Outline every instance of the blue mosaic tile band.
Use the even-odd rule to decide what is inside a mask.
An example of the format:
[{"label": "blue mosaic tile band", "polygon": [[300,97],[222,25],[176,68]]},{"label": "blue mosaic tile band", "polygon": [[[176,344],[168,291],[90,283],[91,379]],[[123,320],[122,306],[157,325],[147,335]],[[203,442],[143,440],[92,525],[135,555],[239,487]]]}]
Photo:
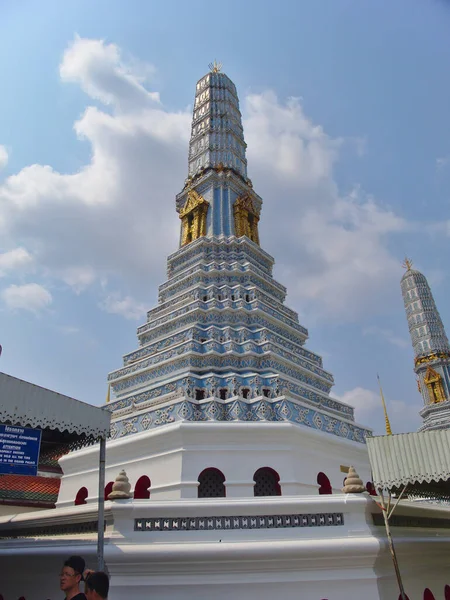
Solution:
[{"label": "blue mosaic tile band", "polygon": [[183,399],[170,405],[160,408],[156,407],[138,415],[125,416],[113,421],[111,427],[111,439],[118,439],[133,434],[157,428],[164,425],[182,421],[197,422],[288,422],[298,425],[302,425],[350,440],[365,444],[365,438],[371,435],[371,431],[313,409],[300,406],[286,399],[278,401],[264,400],[248,403],[243,400],[233,400],[227,403],[223,403],[217,400],[209,400],[202,403]]}]

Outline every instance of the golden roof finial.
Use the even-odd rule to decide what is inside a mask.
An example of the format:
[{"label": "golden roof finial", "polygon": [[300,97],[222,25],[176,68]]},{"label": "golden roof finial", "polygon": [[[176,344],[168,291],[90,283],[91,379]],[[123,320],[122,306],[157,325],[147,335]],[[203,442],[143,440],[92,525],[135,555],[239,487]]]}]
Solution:
[{"label": "golden roof finial", "polygon": [[406,256],[402,265],[407,271],[411,270],[413,264],[411,260],[407,257]]},{"label": "golden roof finial", "polygon": [[380,379],[378,374],[377,373],[377,377],[379,385],[381,398],[384,412],[386,433],[388,435],[392,435],[392,432],[389,419],[388,416],[386,405],[383,393]]},{"label": "golden roof finial", "polygon": [[213,62],[208,65],[211,72],[216,73],[220,72],[222,68],[222,63],[216,61],[216,58]]}]

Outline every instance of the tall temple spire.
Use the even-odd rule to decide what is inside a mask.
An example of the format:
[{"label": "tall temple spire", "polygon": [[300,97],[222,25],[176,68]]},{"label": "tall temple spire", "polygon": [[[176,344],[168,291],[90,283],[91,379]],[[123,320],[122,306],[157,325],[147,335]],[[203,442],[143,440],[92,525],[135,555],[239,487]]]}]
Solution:
[{"label": "tall temple spire", "polygon": [[179,249],[168,257],[168,280],[159,287],[158,305],[147,313],[147,320],[138,330],[139,348],[124,356],[124,366],[110,374],[109,379],[114,397],[108,405],[113,414],[112,438],[117,438],[178,421],[267,422],[286,421],[300,427],[307,427],[362,443],[370,431],[354,423],[354,409],[329,396],[334,377],[323,368],[321,357],[304,347],[309,333],[299,322],[297,313],[285,305],[286,290],[272,275],[274,259],[259,246],[258,222],[262,203],[247,175],[246,150],[236,87],[214,62],[210,71],[197,82],[188,162],[188,177],[182,190],[176,197],[176,209],[181,220]]},{"label": "tall temple spire", "polygon": [[401,287],[414,354],[415,365],[414,369],[418,379],[418,387],[423,399],[425,407],[420,413],[423,419],[421,430],[446,428],[450,426],[450,345],[429,285],[424,275],[418,271],[413,269],[411,260],[406,259],[404,265],[406,271],[401,280]]},{"label": "tall temple spire", "polygon": [[252,182],[247,177],[246,147],[237,93],[234,83],[220,70],[221,66],[216,61],[210,65],[211,70],[197,83],[189,148],[188,174],[183,191],[177,197],[177,208],[181,221],[180,247],[200,237],[244,235],[259,245],[258,224],[262,200],[253,190]]}]

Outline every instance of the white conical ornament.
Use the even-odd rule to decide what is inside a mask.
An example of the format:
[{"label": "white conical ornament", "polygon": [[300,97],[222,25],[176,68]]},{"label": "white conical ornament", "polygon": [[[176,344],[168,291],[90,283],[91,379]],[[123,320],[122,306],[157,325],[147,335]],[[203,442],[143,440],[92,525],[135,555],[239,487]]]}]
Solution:
[{"label": "white conical ornament", "polygon": [[112,492],[108,496],[108,500],[130,499],[132,496],[130,492],[131,490],[131,485],[125,471],[121,470],[114,483],[112,487]]},{"label": "white conical ornament", "polygon": [[349,469],[348,474],[344,482],[344,486],[341,490],[345,493],[361,493],[367,491],[362,481],[353,466],[350,466]]}]

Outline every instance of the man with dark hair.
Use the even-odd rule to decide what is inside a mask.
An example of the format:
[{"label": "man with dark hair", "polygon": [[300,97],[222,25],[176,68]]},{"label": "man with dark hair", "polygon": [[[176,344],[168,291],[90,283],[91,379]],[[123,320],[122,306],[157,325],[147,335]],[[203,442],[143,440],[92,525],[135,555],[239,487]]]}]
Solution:
[{"label": "man with dark hair", "polygon": [[83,558],[79,556],[72,556],[64,562],[64,565],[60,574],[60,588],[65,594],[66,600],[86,600],[86,596],[79,589],[80,584],[83,579],[83,572],[85,568],[85,562]]},{"label": "man with dark hair", "polygon": [[96,572],[89,572],[86,576],[85,591],[87,600],[107,600],[109,589],[109,580],[107,575],[103,572],[98,571]]}]

